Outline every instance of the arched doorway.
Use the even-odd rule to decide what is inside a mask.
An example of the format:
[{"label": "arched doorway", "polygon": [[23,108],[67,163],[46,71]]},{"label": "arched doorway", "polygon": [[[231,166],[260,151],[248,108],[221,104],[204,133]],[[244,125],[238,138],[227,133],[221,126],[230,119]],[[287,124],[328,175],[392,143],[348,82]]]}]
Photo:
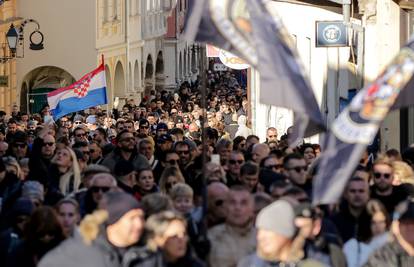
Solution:
[{"label": "arched doorway", "polygon": [[154,84],[154,72],[153,61],[151,55],[148,55],[146,63],[145,72],[145,95],[150,95],[151,90],[153,90]]},{"label": "arched doorway", "polygon": [[163,54],[162,51],[160,51],[157,56],[155,72],[156,84],[156,90],[158,91],[162,91],[164,88],[165,83],[164,66]]},{"label": "arched doorway", "polygon": [[25,110],[31,114],[38,113],[45,104],[47,104],[47,93],[54,90],[58,88],[65,87],[75,82],[75,78],[68,72],[61,68],[53,66],[43,66],[34,69],[27,74],[25,76],[22,83],[20,100],[21,110]]},{"label": "arched doorway", "polygon": [[114,85],[114,97],[124,97],[125,93],[125,88],[126,87],[125,80],[125,74],[123,66],[121,62],[119,61],[118,61],[115,68]]}]

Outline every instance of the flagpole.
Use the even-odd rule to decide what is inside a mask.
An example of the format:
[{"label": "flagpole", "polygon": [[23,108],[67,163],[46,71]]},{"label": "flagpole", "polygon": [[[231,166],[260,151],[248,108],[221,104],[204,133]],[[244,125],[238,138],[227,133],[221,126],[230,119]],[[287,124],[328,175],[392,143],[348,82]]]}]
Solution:
[{"label": "flagpole", "polygon": [[205,126],[207,110],[207,92],[206,94],[207,88],[206,74],[205,65],[205,61],[203,49],[203,45],[199,44],[200,59],[201,85],[201,92],[202,96],[201,98],[203,110],[202,115],[201,127],[202,134],[201,132],[202,140],[202,174],[201,178],[203,179],[203,187],[204,189],[202,194],[203,202],[203,216],[207,215],[208,200],[207,199],[207,183],[205,175],[206,169],[207,158],[206,135],[206,131]]},{"label": "flagpole", "polygon": [[[110,117],[109,114],[110,107],[109,109],[108,92],[107,94],[108,90],[108,85],[106,85],[106,93],[105,91],[107,99],[107,105],[106,103],[107,109],[106,113],[107,121],[109,122]],[[105,68],[104,59],[104,54],[102,54],[101,57],[101,65],[103,65],[104,67],[104,71],[106,71]],[[105,74],[105,80],[106,78],[106,72]]]}]

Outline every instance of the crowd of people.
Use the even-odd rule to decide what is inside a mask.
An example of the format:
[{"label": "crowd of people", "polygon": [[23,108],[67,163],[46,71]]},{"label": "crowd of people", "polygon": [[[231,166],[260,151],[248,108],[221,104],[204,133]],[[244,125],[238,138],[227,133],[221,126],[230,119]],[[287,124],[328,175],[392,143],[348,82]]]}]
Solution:
[{"label": "crowd of people", "polygon": [[393,149],[373,159],[366,153],[346,186],[340,204],[312,207],[312,180],[318,170],[319,145],[304,143],[293,149],[288,146],[289,131],[280,135],[275,127],[267,128],[265,141],[252,133],[246,90],[231,72],[207,72],[207,106],[203,106],[199,82],[184,82],[176,92],[154,91],[139,103],[129,100],[118,110],[107,111],[97,107],[65,116],[54,121],[46,105],[39,114],[21,113],[16,105],[10,115],[0,110],[0,194],[1,202],[0,225],[0,261],[2,266],[114,266],[137,267],[224,267],[317,266],[348,267],[414,266],[414,171],[414,147],[403,152]]}]

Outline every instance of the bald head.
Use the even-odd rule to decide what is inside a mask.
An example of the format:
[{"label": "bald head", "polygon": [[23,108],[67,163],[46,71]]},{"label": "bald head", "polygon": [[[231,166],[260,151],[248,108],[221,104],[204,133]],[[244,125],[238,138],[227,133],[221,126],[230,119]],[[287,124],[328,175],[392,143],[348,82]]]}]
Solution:
[{"label": "bald head", "polygon": [[229,189],[226,185],[220,182],[214,182],[207,187],[208,197],[208,224],[211,226],[224,222],[227,214],[227,209],[225,203],[227,200]]},{"label": "bald head", "polygon": [[261,160],[269,155],[270,151],[270,150],[267,144],[263,144],[260,143],[253,145],[252,152],[252,160],[258,164],[260,164]]},{"label": "bald head", "polygon": [[215,182],[207,186],[208,195],[209,199],[211,196],[220,195],[225,195],[228,193],[229,189],[226,185],[220,182]]}]

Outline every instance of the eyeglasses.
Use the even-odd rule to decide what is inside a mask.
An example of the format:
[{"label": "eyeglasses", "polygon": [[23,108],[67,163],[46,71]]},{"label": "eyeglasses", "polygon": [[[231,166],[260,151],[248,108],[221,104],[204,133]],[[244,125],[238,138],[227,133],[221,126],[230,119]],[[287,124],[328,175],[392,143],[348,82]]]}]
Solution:
[{"label": "eyeglasses", "polygon": [[14,147],[23,148],[24,148],[28,145],[27,144],[23,143],[16,143],[15,142]]},{"label": "eyeglasses", "polygon": [[90,188],[93,193],[103,192],[104,193],[109,191],[110,189],[110,187],[98,186],[93,186]]},{"label": "eyeglasses", "polygon": [[177,151],[175,152],[179,155],[184,154],[186,155],[189,154],[189,151],[187,150],[183,151]]},{"label": "eyeglasses", "polygon": [[272,168],[279,169],[280,169],[284,166],[281,164],[277,164],[273,165],[269,165],[264,167],[268,169],[274,169]]},{"label": "eyeglasses", "polygon": [[178,164],[178,160],[169,160],[166,162],[172,165],[174,165]]},{"label": "eyeglasses", "polygon": [[244,161],[242,160],[229,160],[229,163],[233,165],[237,163],[239,164],[239,165],[244,163]]},{"label": "eyeglasses", "polygon": [[77,134],[74,136],[78,137],[82,137],[86,136],[86,133],[82,133],[84,134]]},{"label": "eyeglasses", "polygon": [[306,166],[298,166],[296,167],[288,168],[288,170],[294,170],[299,173],[299,172],[303,171],[307,171],[308,167]]},{"label": "eyeglasses", "polygon": [[377,179],[381,179],[379,178],[384,177],[385,179],[389,179],[391,178],[391,174],[390,173],[386,173],[374,172],[374,177]]},{"label": "eyeglasses", "polygon": [[50,146],[50,147],[54,145],[56,143],[52,142],[47,142],[43,143],[43,146]]}]

